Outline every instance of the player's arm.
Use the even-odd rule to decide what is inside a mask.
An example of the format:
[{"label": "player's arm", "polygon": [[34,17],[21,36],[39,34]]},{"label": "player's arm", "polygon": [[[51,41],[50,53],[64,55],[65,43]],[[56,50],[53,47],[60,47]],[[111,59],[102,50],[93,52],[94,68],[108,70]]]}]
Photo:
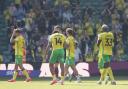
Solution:
[{"label": "player's arm", "polygon": [[44,56],[44,60],[46,61],[46,57],[48,53],[48,50],[50,50],[50,47],[53,45],[51,44],[53,43],[49,42],[46,48]]},{"label": "player's arm", "polygon": [[66,42],[66,48],[68,51],[68,55],[66,56],[70,56],[70,46],[69,48],[70,44],[69,39],[67,39]]},{"label": "player's arm", "polygon": [[78,48],[79,58],[79,62],[82,62],[83,58],[82,60],[82,54],[80,48]]},{"label": "player's arm", "polygon": [[99,46],[102,41],[103,40],[98,40],[97,43],[98,48]]},{"label": "player's arm", "polygon": [[14,28],[12,35],[10,39],[10,43],[13,43],[14,41],[15,30]]},{"label": "player's arm", "polygon": [[64,41],[64,43],[63,48],[66,49],[67,47],[66,41]]},{"label": "player's arm", "polygon": [[65,41],[65,46],[67,50],[69,47],[69,40],[68,37]]},{"label": "player's arm", "polygon": [[25,38],[23,38],[23,48],[26,49]]},{"label": "player's arm", "polygon": [[23,36],[23,63],[26,63],[26,49],[25,38]]},{"label": "player's arm", "polygon": [[63,47],[65,50],[67,46],[66,42],[66,38],[67,37],[63,36],[64,38],[64,42]]},{"label": "player's arm", "polygon": [[97,45],[99,48],[100,43],[102,42],[101,37],[102,36],[98,35]]},{"label": "player's arm", "polygon": [[46,49],[44,55],[44,61],[46,61],[47,53],[48,55],[48,50],[50,50],[51,45],[52,47],[51,39],[52,41],[52,37],[50,35],[48,38],[48,43],[46,47]]},{"label": "player's arm", "polygon": [[115,42],[113,33],[112,36],[112,47],[114,47],[114,42]]}]

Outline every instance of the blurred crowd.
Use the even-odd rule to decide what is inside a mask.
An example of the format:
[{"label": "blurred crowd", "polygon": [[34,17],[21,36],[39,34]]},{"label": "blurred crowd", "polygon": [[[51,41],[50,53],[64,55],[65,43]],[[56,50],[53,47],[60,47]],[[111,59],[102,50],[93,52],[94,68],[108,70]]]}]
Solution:
[{"label": "blurred crowd", "polygon": [[[81,6],[81,3],[86,3],[87,0],[75,0],[12,0],[8,6],[4,9],[3,13],[6,23],[8,27],[8,37],[10,37],[12,32],[14,28],[19,27],[23,30],[23,33],[26,39],[27,51],[27,61],[30,62],[38,62],[43,61],[43,56],[46,46],[48,42],[48,37],[51,33],[53,29],[53,26],[58,25],[59,25],[63,28],[63,32],[65,32],[65,28],[69,27],[73,28],[75,33],[75,37],[78,43],[79,52],[75,53],[79,53],[81,57],[77,59],[81,59],[83,61],[95,61],[97,58],[97,54],[98,52],[96,44],[97,36],[102,30],[101,28],[102,24],[108,24],[110,28],[114,34],[115,40],[114,39],[115,45],[113,49],[113,60],[118,61],[123,60],[121,61],[125,61],[128,57],[128,0],[103,0],[103,10],[98,13],[98,16],[96,20],[95,14],[97,11],[91,5],[85,6]],[[98,0],[93,0],[96,1]]]}]

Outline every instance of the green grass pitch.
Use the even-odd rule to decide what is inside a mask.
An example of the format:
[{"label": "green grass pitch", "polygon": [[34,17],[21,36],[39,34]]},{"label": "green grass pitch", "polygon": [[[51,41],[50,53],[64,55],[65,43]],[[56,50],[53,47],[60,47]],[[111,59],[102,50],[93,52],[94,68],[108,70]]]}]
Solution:
[{"label": "green grass pitch", "polygon": [[0,77],[0,89],[128,89],[128,77],[119,77],[115,80],[117,80],[117,85],[112,85],[111,86],[110,81],[108,85],[105,85],[104,83],[101,85],[97,85],[96,83],[98,79],[99,78],[93,77],[95,78],[91,77],[93,78],[88,78],[82,79],[82,83],[76,83],[75,81],[69,82],[70,81],[65,81],[64,85],[56,84],[54,85],[50,85],[50,81],[51,80],[42,78],[40,79],[33,79],[33,81],[28,83],[26,81],[25,83],[23,79],[17,79],[19,80],[14,83],[10,83],[6,81],[7,79],[8,78],[4,79],[3,78],[1,79]]}]

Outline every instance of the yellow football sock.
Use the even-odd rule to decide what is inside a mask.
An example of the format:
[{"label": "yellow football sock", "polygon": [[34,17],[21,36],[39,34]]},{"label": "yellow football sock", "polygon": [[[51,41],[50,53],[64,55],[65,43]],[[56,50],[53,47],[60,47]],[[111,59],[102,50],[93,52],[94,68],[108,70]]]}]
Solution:
[{"label": "yellow football sock", "polygon": [[25,78],[30,78],[28,72],[25,70],[23,70],[23,74],[27,77]]},{"label": "yellow football sock", "polygon": [[109,76],[110,76],[111,81],[114,81],[114,78],[113,73],[111,67],[110,67],[108,68],[107,68]]},{"label": "yellow football sock", "polygon": [[18,71],[14,71],[13,78],[13,80],[16,80],[18,73]]},{"label": "yellow football sock", "polygon": [[64,76],[61,76],[61,80],[64,80]]},{"label": "yellow football sock", "polygon": [[106,73],[107,75],[107,69],[105,68],[106,69],[102,69],[101,76],[101,77],[102,82],[105,78]]},{"label": "yellow football sock", "polygon": [[98,70],[100,71],[100,75],[101,73],[102,75],[103,69]]},{"label": "yellow football sock", "polygon": [[53,77],[53,80],[56,80],[56,75],[51,76]]}]

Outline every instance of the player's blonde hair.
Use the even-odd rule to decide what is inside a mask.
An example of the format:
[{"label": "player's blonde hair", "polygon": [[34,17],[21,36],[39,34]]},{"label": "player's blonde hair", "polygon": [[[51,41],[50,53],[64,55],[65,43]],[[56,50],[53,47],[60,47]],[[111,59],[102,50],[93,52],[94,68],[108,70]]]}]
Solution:
[{"label": "player's blonde hair", "polygon": [[[54,29],[52,33],[59,33],[61,30],[61,26],[57,25],[53,27],[55,28]],[[59,28],[59,29],[58,30],[58,28]]]}]

